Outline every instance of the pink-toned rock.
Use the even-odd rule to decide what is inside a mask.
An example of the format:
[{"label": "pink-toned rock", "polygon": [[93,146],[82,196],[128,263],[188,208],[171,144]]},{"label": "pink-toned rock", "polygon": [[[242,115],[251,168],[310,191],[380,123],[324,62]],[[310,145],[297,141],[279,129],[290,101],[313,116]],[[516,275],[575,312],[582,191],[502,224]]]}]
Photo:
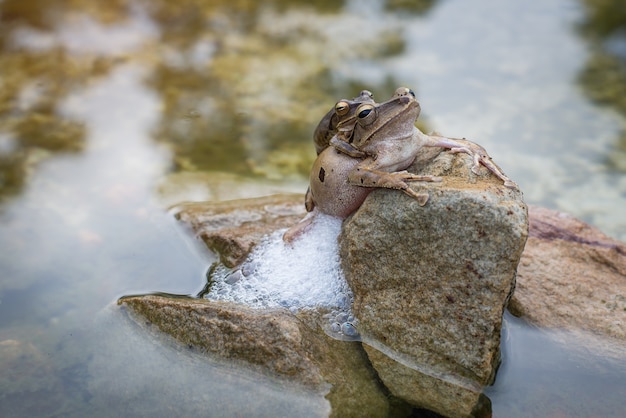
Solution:
[{"label": "pink-toned rock", "polygon": [[539,326],[572,330],[581,330],[626,342],[626,244],[610,238],[595,228],[569,215],[541,207],[529,207],[530,223],[529,237],[518,268],[517,286],[509,306],[511,312]]}]

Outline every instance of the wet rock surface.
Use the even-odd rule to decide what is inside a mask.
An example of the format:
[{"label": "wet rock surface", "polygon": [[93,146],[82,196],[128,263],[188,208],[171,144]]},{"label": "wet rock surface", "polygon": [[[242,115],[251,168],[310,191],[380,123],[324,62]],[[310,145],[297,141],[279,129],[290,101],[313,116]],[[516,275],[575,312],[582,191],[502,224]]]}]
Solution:
[{"label": "wet rock surface", "polygon": [[295,315],[284,309],[255,309],[240,305],[203,299],[177,298],[158,295],[123,297],[118,303],[130,309],[134,316],[143,318],[139,323],[146,323],[171,336],[177,341],[190,348],[220,359],[228,359],[254,369],[319,392],[327,392],[326,397],[331,403],[333,417],[363,416],[362,411],[368,411],[367,416],[385,417],[402,409],[402,405],[390,405],[389,400],[370,365],[360,343],[334,340],[323,333],[319,324],[323,312],[313,311],[302,311]]},{"label": "wet rock surface", "polygon": [[353,309],[371,361],[383,381],[393,394],[415,405],[422,406],[448,416],[472,416],[483,403],[480,394],[483,386],[492,382],[500,360],[500,336],[502,315],[515,286],[515,273],[527,236],[527,210],[519,191],[507,189],[489,174],[477,176],[469,172],[473,161],[467,156],[442,152],[434,161],[416,172],[444,177],[442,183],[416,183],[412,186],[417,192],[430,194],[429,202],[423,208],[413,199],[397,191],[375,190],[356,213],[344,223],[340,240],[340,252],[343,270],[354,294]]},{"label": "wet rock surface", "polygon": [[[501,316],[513,289],[517,260],[521,252],[516,289],[508,305],[511,312],[540,327],[577,329],[619,341],[624,341],[624,296],[626,292],[625,244],[611,239],[571,216],[537,207],[529,208],[530,233],[522,254],[526,212],[519,192],[503,188],[500,181],[485,172],[477,177],[469,171],[471,160],[465,156],[430,150],[410,171],[444,177],[440,184],[412,184],[415,190],[429,193],[430,199],[424,208],[397,190],[375,190],[358,212],[344,223],[340,245],[345,273],[355,294],[354,308],[364,343],[332,340],[321,331],[322,312],[296,313],[279,309],[256,309],[215,301],[147,296],[122,299],[125,306],[184,344],[190,344],[208,354],[245,363],[306,386],[319,388],[330,383],[329,398],[333,416],[357,416],[364,411],[381,411],[379,416],[408,412],[404,403],[389,403],[388,392],[413,404],[449,416],[479,416],[489,414],[489,399],[481,395],[482,387],[491,381],[498,363]],[[303,214],[302,195],[283,195],[242,201],[188,204],[177,207],[177,218],[188,225],[218,254],[226,265],[238,265],[261,240],[263,236],[297,222]]]}]

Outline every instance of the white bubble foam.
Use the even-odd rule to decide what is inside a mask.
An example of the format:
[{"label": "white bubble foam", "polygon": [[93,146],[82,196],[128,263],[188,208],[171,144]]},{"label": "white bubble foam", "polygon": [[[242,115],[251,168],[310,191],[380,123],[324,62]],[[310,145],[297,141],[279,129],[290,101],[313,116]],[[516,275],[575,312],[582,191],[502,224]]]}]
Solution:
[{"label": "white bubble foam", "polygon": [[341,219],[317,213],[310,229],[290,245],[283,242],[282,237],[284,230],[275,232],[267,237],[257,246],[240,267],[233,271],[222,266],[217,268],[210,278],[213,282],[211,289],[206,297],[210,299],[236,302],[259,308],[267,308],[284,307],[294,311],[306,308],[322,307],[337,311],[349,312],[352,299],[352,294],[341,270],[337,238],[341,228]]}]

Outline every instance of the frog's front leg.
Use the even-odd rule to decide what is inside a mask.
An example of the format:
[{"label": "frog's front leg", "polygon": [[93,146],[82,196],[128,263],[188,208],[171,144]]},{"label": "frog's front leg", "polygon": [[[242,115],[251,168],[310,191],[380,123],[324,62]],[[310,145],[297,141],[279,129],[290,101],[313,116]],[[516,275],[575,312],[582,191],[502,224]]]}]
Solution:
[{"label": "frog's front leg", "polygon": [[314,203],[313,195],[311,191],[311,187],[309,186],[305,195],[305,208],[307,212],[312,212],[315,206],[315,201]]},{"label": "frog's front leg", "polygon": [[518,189],[518,185],[502,172],[500,168],[496,165],[483,147],[473,142],[465,140],[465,144],[453,139],[441,136],[437,134],[428,136],[429,140],[427,141],[426,146],[449,148],[450,152],[455,153],[466,153],[472,157],[474,163],[471,169],[473,173],[478,175],[479,173],[478,169],[481,164],[503,181],[505,187],[513,189]]},{"label": "frog's front leg", "polygon": [[366,158],[366,153],[357,149],[349,143],[341,140],[335,135],[331,139],[329,142],[336,150],[352,157],[357,158]]},{"label": "frog's front leg", "polygon": [[349,173],[348,178],[349,183],[363,187],[374,187],[395,189],[403,191],[406,194],[416,199],[421,206],[425,205],[429,197],[428,193],[417,193],[410,188],[407,182],[417,181],[436,182],[443,181],[440,177],[425,175],[416,175],[406,171],[388,172],[375,169],[365,164],[359,164]]}]

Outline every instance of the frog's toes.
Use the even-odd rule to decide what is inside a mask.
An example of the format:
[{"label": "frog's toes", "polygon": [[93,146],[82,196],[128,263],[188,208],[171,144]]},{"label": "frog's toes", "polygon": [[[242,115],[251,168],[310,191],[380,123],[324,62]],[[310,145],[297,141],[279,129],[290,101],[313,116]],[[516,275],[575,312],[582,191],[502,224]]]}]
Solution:
[{"label": "frog's toes", "polygon": [[511,189],[518,190],[519,190],[519,188],[517,184],[511,180],[509,179],[508,179],[504,181],[504,186]]},{"label": "frog's toes", "polygon": [[403,189],[403,192],[417,200],[419,206],[425,206],[429,199],[429,194],[427,193],[418,193],[407,187],[406,189]]},{"label": "frog's toes", "polygon": [[405,172],[406,174],[404,178],[405,181],[415,181],[434,182],[442,182],[443,179],[440,177],[428,175],[418,175]]},{"label": "frog's toes", "polygon": [[474,154],[471,149],[465,146],[459,146],[457,147],[453,147],[448,149],[448,151],[454,154],[459,153],[465,153],[470,155],[474,155]]},{"label": "frog's toes", "polygon": [[429,194],[427,193],[418,193],[416,199],[417,201],[419,206],[425,206],[429,199]]}]

